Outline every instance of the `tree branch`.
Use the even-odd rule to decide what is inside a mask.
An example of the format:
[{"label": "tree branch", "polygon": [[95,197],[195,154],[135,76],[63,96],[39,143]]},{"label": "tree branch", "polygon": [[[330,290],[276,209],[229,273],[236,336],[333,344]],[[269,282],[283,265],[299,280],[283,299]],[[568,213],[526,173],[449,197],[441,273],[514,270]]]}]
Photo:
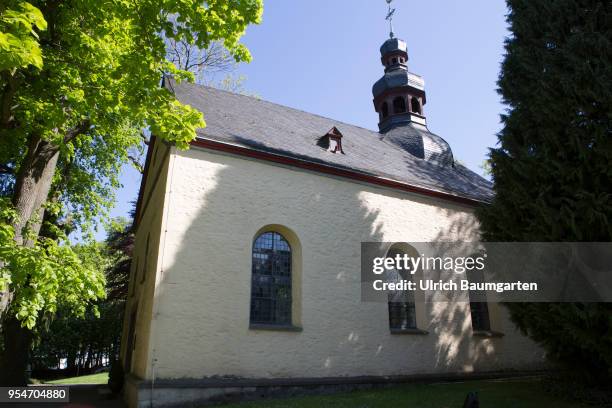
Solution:
[{"label": "tree branch", "polygon": [[143,143],[148,146],[150,142],[150,141],[147,137],[144,132],[141,131],[140,133],[140,137],[143,139]]},{"label": "tree branch", "polygon": [[0,174],[14,174],[14,168],[11,167],[7,164],[2,164],[4,163],[0,164]]},{"label": "tree branch", "polygon": [[128,159],[131,161],[133,166],[142,174],[144,173],[144,167],[140,161],[136,157],[129,155],[128,154]]},{"label": "tree branch", "polygon": [[91,120],[87,119],[78,124],[78,125],[72,128],[67,131],[64,137],[64,142],[67,143],[71,141],[75,138],[81,134],[85,133],[86,131],[90,129],[91,125],[90,121]]},{"label": "tree branch", "polygon": [[10,124],[14,118],[11,113],[12,107],[12,101],[17,89],[17,81],[14,76],[6,72],[3,74],[3,78],[6,82],[2,95],[0,106],[0,124],[5,128],[9,128]]}]

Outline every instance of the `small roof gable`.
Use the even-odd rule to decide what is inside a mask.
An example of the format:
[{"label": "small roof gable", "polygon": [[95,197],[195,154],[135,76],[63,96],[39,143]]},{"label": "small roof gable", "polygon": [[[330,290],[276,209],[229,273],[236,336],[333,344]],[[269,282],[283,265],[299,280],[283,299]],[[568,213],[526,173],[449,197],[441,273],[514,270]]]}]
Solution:
[{"label": "small roof gable", "polygon": [[[183,82],[178,85],[173,79],[165,79],[165,86],[172,91],[180,102],[190,105],[203,113],[207,124],[206,128],[197,130],[197,137],[237,145],[248,148],[355,171],[386,178],[418,187],[483,202],[491,201],[493,195],[491,183],[460,164],[452,166],[438,166],[436,162],[419,159],[388,140],[380,133],[317,115],[247,96],[232,93],[205,86]],[[345,154],[333,154],[318,146],[318,141],[327,129],[342,136],[342,144]],[[441,139],[423,127],[417,130],[431,135],[432,140]]]},{"label": "small roof gable", "polygon": [[326,136],[329,136],[338,138],[342,138],[342,133],[334,126],[327,132]]}]

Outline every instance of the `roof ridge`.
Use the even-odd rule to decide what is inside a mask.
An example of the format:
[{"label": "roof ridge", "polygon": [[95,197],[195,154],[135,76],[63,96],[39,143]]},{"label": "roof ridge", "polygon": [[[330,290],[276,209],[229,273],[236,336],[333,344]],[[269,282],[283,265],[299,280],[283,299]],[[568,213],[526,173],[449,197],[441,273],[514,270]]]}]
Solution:
[{"label": "roof ridge", "polygon": [[[201,84],[188,82],[189,85],[194,86],[201,89],[209,89],[214,91],[219,92],[225,93],[231,95],[254,100],[277,106],[281,108],[294,110],[293,111],[305,113],[309,115],[316,116],[320,118],[335,122],[339,124],[349,126],[367,131],[377,136],[383,136],[380,132],[360,126],[315,113],[303,110],[303,109],[293,107],[270,101],[266,99],[255,97],[250,95],[246,95],[222,89],[212,86]],[[178,84],[174,79],[173,82]]]}]

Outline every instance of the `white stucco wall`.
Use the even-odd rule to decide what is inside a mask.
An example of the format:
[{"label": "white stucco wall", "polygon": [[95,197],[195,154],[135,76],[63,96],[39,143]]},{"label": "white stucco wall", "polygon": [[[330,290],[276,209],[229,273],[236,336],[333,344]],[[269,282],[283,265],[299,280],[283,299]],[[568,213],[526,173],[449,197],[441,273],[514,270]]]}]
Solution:
[{"label": "white stucco wall", "polygon": [[[365,241],[401,241],[468,240],[477,238],[477,227],[471,208],[441,200],[391,190],[194,148],[187,151],[173,151],[169,161],[163,226],[158,249],[154,301],[146,361],[146,378],[199,378],[211,376],[235,376],[251,378],[355,376],[536,368],[542,363],[543,352],[527,339],[519,335],[507,319],[504,308],[494,308],[495,327],[506,335],[502,338],[477,338],[472,336],[468,304],[422,304],[422,329],[429,331],[428,335],[394,335],[389,332],[387,304],[360,302],[360,242]],[[281,224],[295,233],[301,244],[301,303],[297,309],[302,332],[285,332],[249,330],[252,241],[257,231],[269,224]]]}]

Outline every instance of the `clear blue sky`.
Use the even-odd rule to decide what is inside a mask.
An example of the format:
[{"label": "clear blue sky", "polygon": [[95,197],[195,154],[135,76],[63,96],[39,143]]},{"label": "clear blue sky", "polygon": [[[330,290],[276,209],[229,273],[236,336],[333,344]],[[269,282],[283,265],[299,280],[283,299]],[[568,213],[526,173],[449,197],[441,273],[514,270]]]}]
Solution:
[{"label": "clear blue sky", "polygon": [[[385,0],[264,0],[264,14],[262,25],[249,27],[243,41],[252,52],[253,62],[238,67],[237,73],[246,75],[245,89],[267,100],[375,130],[377,126],[377,117],[372,104],[371,86],[383,73],[378,47],[388,38],[388,25],[384,18],[387,10]],[[489,146],[494,146],[500,126],[499,116],[504,108],[496,91],[496,83],[503,55],[503,40],[508,34],[505,21],[506,7],[504,0],[473,0],[469,1],[439,0],[419,1],[395,0],[394,30],[397,37],[405,40],[408,46],[410,71],[423,76],[426,82],[427,102],[425,112],[430,130],[445,138],[451,144],[455,157],[479,174]],[[139,173],[128,169],[122,176],[123,188],[117,193],[117,203],[112,215],[126,215],[139,190]],[[101,231],[97,238],[104,238]]]}]

